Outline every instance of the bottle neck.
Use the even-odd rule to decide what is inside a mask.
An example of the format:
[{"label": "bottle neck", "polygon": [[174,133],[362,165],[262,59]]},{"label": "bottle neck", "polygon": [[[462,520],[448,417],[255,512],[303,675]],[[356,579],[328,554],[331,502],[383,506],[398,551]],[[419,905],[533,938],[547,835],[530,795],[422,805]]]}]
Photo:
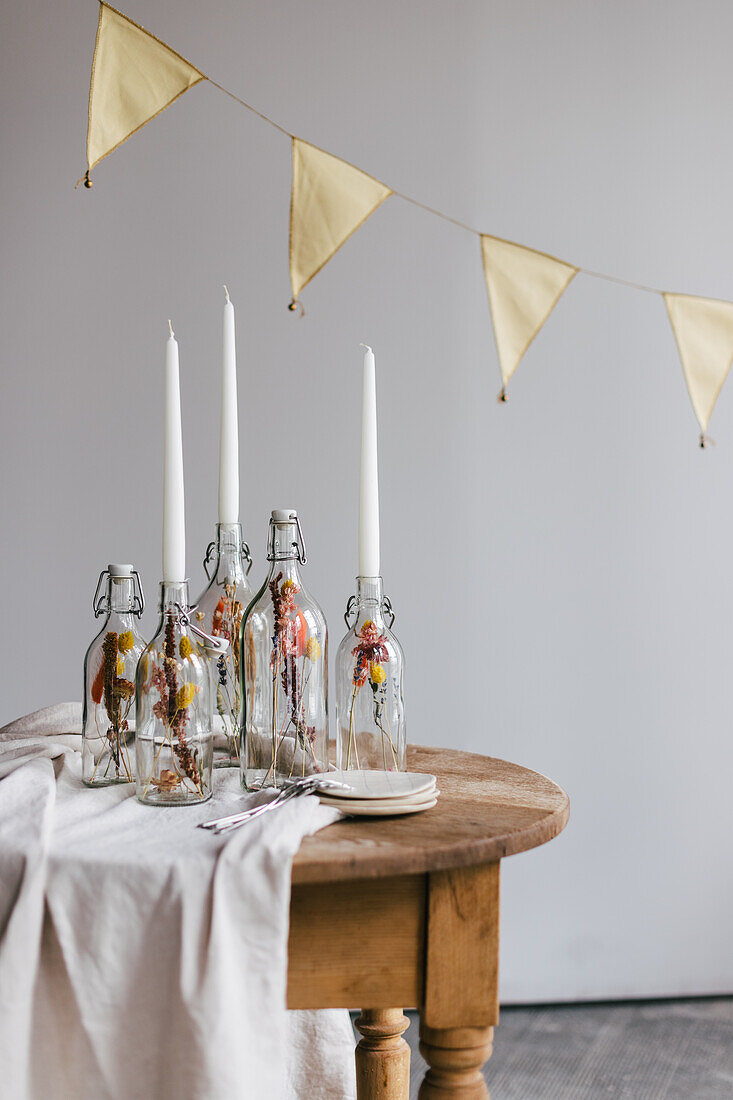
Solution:
[{"label": "bottle neck", "polygon": [[177,618],[179,614],[179,608],[187,611],[189,607],[189,590],[188,581],[176,582],[170,582],[162,581],[159,587],[159,611],[162,619],[171,611]]},{"label": "bottle neck", "polygon": [[110,620],[119,620],[128,629],[132,626],[134,601],[135,596],[132,578],[109,577],[107,584],[107,605],[108,613],[105,626],[109,624]]},{"label": "bottle neck", "polygon": [[299,549],[298,529],[296,523],[289,521],[271,522],[269,535],[267,556],[269,560],[286,560],[291,558],[298,559]]},{"label": "bottle neck", "polygon": [[299,546],[297,526],[294,521],[271,524],[267,558],[270,562],[270,578],[282,572],[283,579],[291,579],[299,581]]},{"label": "bottle neck", "polygon": [[219,583],[231,582],[242,582],[246,572],[244,561],[243,541],[241,523],[218,523],[216,529],[216,557],[213,575]]},{"label": "bottle neck", "polygon": [[299,563],[296,557],[288,558],[283,557],[271,560],[268,581],[281,574],[282,581],[291,580],[295,582],[298,586],[302,588],[302,582],[299,569]]},{"label": "bottle neck", "polygon": [[384,627],[383,606],[383,583],[381,577],[366,577],[358,576],[356,580],[356,603],[355,607],[356,615],[355,629],[358,633],[365,622],[370,619],[380,630]]}]

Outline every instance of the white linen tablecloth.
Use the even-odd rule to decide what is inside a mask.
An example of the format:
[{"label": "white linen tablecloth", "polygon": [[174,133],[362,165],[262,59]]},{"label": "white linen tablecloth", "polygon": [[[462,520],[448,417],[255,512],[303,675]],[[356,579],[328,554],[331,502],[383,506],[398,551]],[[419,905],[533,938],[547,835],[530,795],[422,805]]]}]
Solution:
[{"label": "white linen tablecloth", "polygon": [[88,791],[81,784],[80,738],[81,706],[74,703],[47,708],[0,729],[0,1093],[5,1100],[274,1100],[350,1100],[355,1096],[353,1031],[346,1011],[288,1012],[285,1007],[291,862],[301,840],[338,816],[311,797],[303,797],[224,839],[197,828],[197,823],[242,808],[246,801],[233,768],[216,773],[214,798],[199,807],[162,808],[140,805],[130,784]]}]

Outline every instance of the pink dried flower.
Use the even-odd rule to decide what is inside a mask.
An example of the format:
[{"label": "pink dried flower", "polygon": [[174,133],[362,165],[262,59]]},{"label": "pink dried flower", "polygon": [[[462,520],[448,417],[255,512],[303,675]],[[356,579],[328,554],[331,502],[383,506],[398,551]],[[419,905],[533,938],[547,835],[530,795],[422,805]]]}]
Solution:
[{"label": "pink dried flower", "polygon": [[386,636],[381,634],[372,620],[366,620],[357,634],[359,642],[351,652],[356,657],[353,676],[353,682],[356,687],[362,687],[369,675],[370,665],[379,665],[385,663],[389,660],[389,654]]}]

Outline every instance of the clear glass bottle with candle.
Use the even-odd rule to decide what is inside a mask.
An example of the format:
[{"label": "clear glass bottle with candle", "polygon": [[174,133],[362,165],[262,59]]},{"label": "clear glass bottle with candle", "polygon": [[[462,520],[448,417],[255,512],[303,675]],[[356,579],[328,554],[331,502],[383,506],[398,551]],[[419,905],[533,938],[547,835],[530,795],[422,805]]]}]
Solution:
[{"label": "clear glass bottle with candle", "polygon": [[243,784],[248,790],[281,785],[284,780],[328,770],[328,670],[326,622],[322,610],[303,585],[300,568],[307,560],[297,512],[288,509],[272,511],[268,541],[269,574],[244,616],[241,639],[242,714],[241,775]]},{"label": "clear glass bottle with candle", "polygon": [[239,765],[240,666],[241,660],[240,633],[244,611],[252,599],[252,591],[246,577],[252,565],[248,544],[243,541],[241,524],[237,523],[218,523],[216,541],[209,544],[204,561],[204,568],[210,582],[198,600],[195,619],[209,634],[226,639],[231,644],[228,652],[220,656],[212,670],[214,682],[213,690],[214,767]]},{"label": "clear glass bottle with candle", "polygon": [[133,747],[136,724],[134,681],[137,662],[146,645],[139,633],[138,622],[144,610],[144,597],[139,575],[132,565],[110,565],[99,576],[93,603],[95,617],[106,616],[102,629],[90,644],[84,659],[84,682],[82,736],[82,778],[85,785],[94,787],[134,781]]},{"label": "clear glass bottle with candle", "polygon": [[137,731],[136,740],[136,794],[142,802],[160,805],[182,805],[206,801],[212,794],[213,746],[210,659],[214,659],[201,643],[214,640],[204,638],[190,621],[188,582],[164,582],[160,586],[160,619],[156,633],[138,661],[136,683]]},{"label": "clear glass bottle with candle", "polygon": [[356,577],[356,594],[350,597],[345,615],[347,631],[339,646],[336,658],[336,713],[337,767],[344,770],[357,769],[406,770],[406,730],[403,695],[404,657],[402,647],[392,631],[394,617],[390,601],[384,596],[381,577]]}]

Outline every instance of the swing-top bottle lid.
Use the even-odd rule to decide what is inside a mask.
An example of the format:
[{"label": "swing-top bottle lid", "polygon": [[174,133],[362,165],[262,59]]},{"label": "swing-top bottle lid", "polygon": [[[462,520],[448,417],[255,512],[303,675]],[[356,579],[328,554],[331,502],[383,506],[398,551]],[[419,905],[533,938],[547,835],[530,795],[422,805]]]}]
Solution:
[{"label": "swing-top bottle lid", "polygon": [[297,511],[293,509],[273,509],[271,513],[272,521],[274,523],[282,523],[293,522],[297,520]]},{"label": "swing-top bottle lid", "polygon": [[107,568],[111,578],[128,579],[132,577],[134,566],[131,564],[117,564],[110,563]]}]

